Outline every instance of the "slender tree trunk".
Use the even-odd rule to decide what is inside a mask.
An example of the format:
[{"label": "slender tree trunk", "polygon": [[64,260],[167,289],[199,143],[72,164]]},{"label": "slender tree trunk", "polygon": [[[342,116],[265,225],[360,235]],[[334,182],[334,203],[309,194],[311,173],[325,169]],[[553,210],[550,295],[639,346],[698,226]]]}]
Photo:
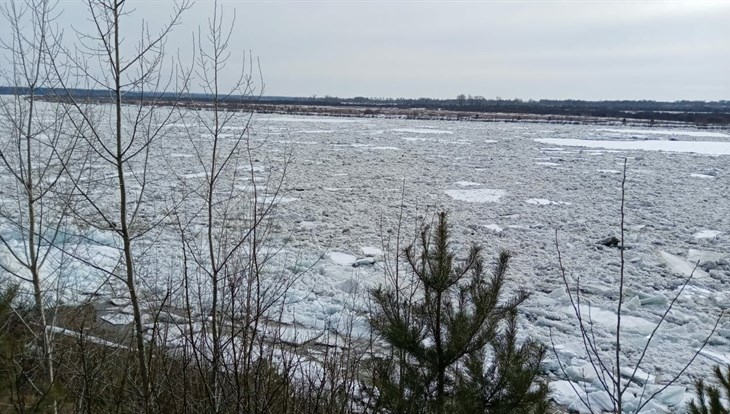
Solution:
[{"label": "slender tree trunk", "polygon": [[437,379],[437,389],[436,410],[437,414],[443,414],[444,402],[445,365],[442,360],[443,356],[443,351],[441,333],[441,326],[442,292],[438,291],[436,293],[436,310],[435,308],[436,315],[434,339],[436,349]]},{"label": "slender tree trunk", "polygon": [[121,74],[119,27],[121,2],[115,0],[113,13],[114,23],[114,60],[115,102],[116,167],[118,179],[120,208],[119,213],[120,229],[119,231],[123,241],[124,259],[126,275],[126,282],[134,317],[135,333],[139,373],[142,383],[143,403],[144,411],[148,413],[151,409],[151,388],[146,357],[145,341],[139,299],[137,294],[131,238],[128,226],[127,207],[127,194],[125,180],[122,140],[122,97]]},{"label": "slender tree trunk", "polygon": [[[216,79],[214,106],[214,133],[208,192],[206,201],[207,205],[207,227],[208,246],[212,276],[212,317],[211,326],[213,346],[212,365],[211,371],[213,392],[213,412],[217,413],[220,409],[220,374],[221,338],[218,318],[221,316],[219,310],[219,284],[220,272],[216,255],[216,246],[213,233],[214,229],[214,213],[213,209],[214,201],[214,194],[216,190],[216,183],[217,153],[219,141],[219,107],[217,91],[217,74]],[[218,69],[215,67],[216,75]]]},{"label": "slender tree trunk", "polygon": [[[42,277],[36,246],[41,241],[36,239],[36,203],[34,191],[33,168],[33,158],[31,149],[32,141],[32,124],[34,115],[35,93],[35,85],[30,89],[28,121],[26,133],[26,178],[25,187],[27,202],[29,226],[28,231],[28,246],[30,259],[29,268],[32,277],[33,291],[36,311],[40,320],[44,370],[48,383],[48,387],[52,388],[55,380],[53,357],[47,321],[46,311],[43,299]],[[57,402],[52,392],[52,412],[57,413]]]}]

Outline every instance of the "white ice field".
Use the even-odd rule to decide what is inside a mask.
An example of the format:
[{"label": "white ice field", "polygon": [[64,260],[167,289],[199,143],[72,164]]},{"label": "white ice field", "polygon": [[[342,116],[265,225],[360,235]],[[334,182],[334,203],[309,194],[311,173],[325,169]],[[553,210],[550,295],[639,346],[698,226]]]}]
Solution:
[{"label": "white ice field", "polygon": [[[268,191],[266,177],[280,170],[284,154],[293,154],[274,213],[276,234],[270,243],[279,253],[280,272],[305,272],[288,294],[284,319],[292,328],[291,339],[300,340],[355,316],[354,334],[366,337],[367,290],[384,282],[384,255],[391,255],[398,219],[402,210],[401,239],[411,239],[418,219],[430,219],[438,210],[448,211],[455,249],[463,255],[470,243],[482,244],[488,263],[502,248],[514,252],[509,278],[511,286],[528,288],[533,294],[522,308],[521,332],[550,346],[550,333],[568,377],[562,374],[552,350],[546,363],[558,403],[585,411],[569,382],[592,401],[594,409],[606,401],[588,364],[574,316],[560,277],[555,240],[556,233],[570,282],[580,281],[585,317],[590,309],[596,341],[609,352],[615,333],[619,250],[596,244],[608,236],[619,236],[622,169],[627,158],[626,208],[626,289],[621,337],[629,370],[662,313],[699,260],[700,266],[655,336],[632,386],[640,396],[643,383],[651,393],[681,369],[712,327],[719,312],[730,304],[730,130],[707,132],[690,128],[660,130],[580,125],[460,122],[260,115],[253,118],[253,172],[260,194]],[[172,125],[166,137],[155,143],[153,173],[151,214],[160,213],[174,197],[178,184],[203,179],[181,127]],[[667,389],[646,410],[682,413],[695,377],[709,375],[711,365],[730,363],[730,321],[724,321],[703,352],[675,385]],[[172,227],[156,235],[143,288],[154,290],[154,283],[175,279],[179,246]],[[101,266],[114,266],[119,254],[113,238],[101,236],[75,242]],[[69,264],[63,292],[69,299],[99,286],[94,271]],[[12,257],[1,247],[0,260],[12,267]],[[129,322],[122,311],[112,323]],[[104,288],[101,295],[116,295]],[[241,182],[242,192],[251,184]]]}]

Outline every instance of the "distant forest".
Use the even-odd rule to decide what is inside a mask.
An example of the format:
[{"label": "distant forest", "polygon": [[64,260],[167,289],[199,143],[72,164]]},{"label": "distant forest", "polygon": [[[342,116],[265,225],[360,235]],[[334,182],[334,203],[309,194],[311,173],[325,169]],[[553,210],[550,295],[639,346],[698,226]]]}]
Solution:
[{"label": "distant forest", "polygon": [[[535,100],[489,98],[461,94],[452,99],[417,98],[419,99],[362,97],[344,98],[329,96],[294,97],[276,96],[228,96],[223,99],[227,105],[238,106],[255,105],[310,106],[338,108],[351,107],[381,109],[389,108],[398,109],[422,109],[432,111],[470,112],[476,113],[524,114],[547,116],[560,116],[614,118],[625,121],[632,120],[663,121],[691,123],[700,126],[730,126],[730,100],[708,102],[687,100],[667,102],[649,100],[631,101],[627,100],[615,101],[552,100],[545,99]],[[203,105],[212,101],[212,96],[205,94],[183,94],[144,92],[126,92],[123,98],[127,102],[138,102],[143,99],[162,103],[174,100]],[[82,89],[74,89],[67,92],[75,98],[98,100],[99,102],[112,101],[113,97],[110,91]],[[66,96],[66,92],[47,89],[36,92],[50,100],[54,100]],[[24,93],[22,88],[0,87],[0,95]]]}]

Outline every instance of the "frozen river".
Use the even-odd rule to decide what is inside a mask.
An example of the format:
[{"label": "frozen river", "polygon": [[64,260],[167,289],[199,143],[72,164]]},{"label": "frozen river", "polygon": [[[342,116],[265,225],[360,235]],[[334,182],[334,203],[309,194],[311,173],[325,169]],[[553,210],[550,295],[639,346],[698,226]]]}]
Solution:
[{"label": "frozen river", "polygon": [[[713,325],[717,315],[730,301],[730,132],[690,129],[644,130],[575,125],[425,121],[259,115],[254,118],[251,167],[247,165],[260,195],[274,192],[269,176],[281,173],[289,155],[285,180],[276,198],[272,244],[278,249],[282,272],[305,272],[288,292],[282,322],[297,327],[296,340],[352,320],[354,334],[366,337],[367,290],[384,282],[386,259],[393,256],[400,214],[402,242],[413,238],[419,220],[430,220],[437,211],[447,210],[452,225],[453,247],[463,255],[470,243],[482,244],[487,262],[503,248],[514,254],[509,280],[513,287],[525,287],[534,294],[524,305],[520,321],[522,333],[549,345],[552,339],[574,385],[600,400],[582,348],[574,316],[560,276],[556,246],[556,230],[565,269],[572,284],[579,278],[586,314],[590,308],[596,339],[609,349],[615,332],[619,250],[596,244],[602,239],[619,235],[622,169],[627,160],[626,205],[626,281],[623,341],[629,367],[669,303],[698,260],[699,268],[659,330],[641,367],[647,382],[662,384],[682,367]],[[190,142],[203,142],[209,137],[185,135],[180,125],[172,125],[164,139],[156,143],[148,215],[169,207],[182,182],[189,184],[206,177],[197,168]],[[680,382],[660,397],[661,407],[682,407],[683,390],[697,375],[707,375],[712,364],[729,362],[730,324],[724,323]],[[157,265],[174,274],[177,247],[173,225],[155,236],[154,250]],[[119,253],[114,241],[99,237],[85,240],[84,253],[98,256],[97,266],[113,266]],[[547,364],[559,401],[566,405],[578,404],[551,351]],[[95,278],[91,271],[84,280],[64,285],[68,292],[94,289]],[[151,290],[156,279],[150,275],[143,286]],[[0,252],[0,259],[12,267],[10,255]],[[156,273],[162,281],[172,275]]]}]

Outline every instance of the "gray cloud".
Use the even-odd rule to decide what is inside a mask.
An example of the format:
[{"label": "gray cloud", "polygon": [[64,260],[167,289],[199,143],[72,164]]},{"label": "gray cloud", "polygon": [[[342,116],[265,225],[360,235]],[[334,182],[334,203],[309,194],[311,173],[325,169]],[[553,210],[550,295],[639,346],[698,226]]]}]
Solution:
[{"label": "gray cloud", "polygon": [[[670,100],[687,99],[730,100],[730,2],[714,1],[428,1],[222,1],[227,17],[236,9],[233,47],[236,52],[249,50],[260,59],[268,95],[311,95],[415,97],[452,97],[459,93],[510,98],[645,99]],[[187,13],[168,44],[168,50],[179,52],[184,61],[190,54],[192,33],[201,25],[205,25],[213,7],[212,1],[199,1]],[[171,1],[128,1],[142,17],[155,24],[169,14]],[[88,29],[80,2],[63,1],[65,23]],[[131,31],[139,27],[139,19],[127,24]]]}]

